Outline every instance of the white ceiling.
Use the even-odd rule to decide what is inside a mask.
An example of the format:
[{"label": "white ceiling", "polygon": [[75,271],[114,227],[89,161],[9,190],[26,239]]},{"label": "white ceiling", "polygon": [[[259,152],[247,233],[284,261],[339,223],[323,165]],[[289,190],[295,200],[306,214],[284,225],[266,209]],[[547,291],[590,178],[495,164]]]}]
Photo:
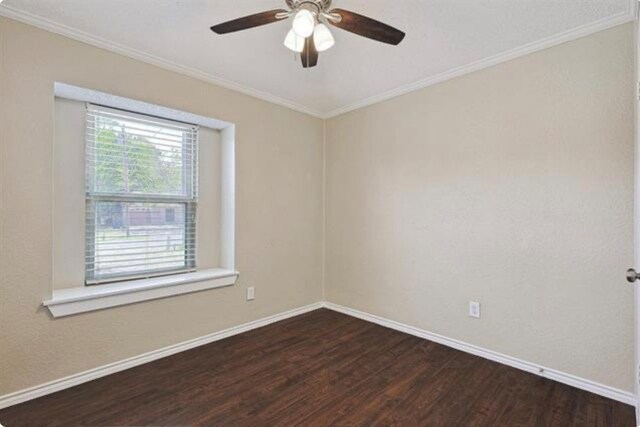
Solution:
[{"label": "white ceiling", "polygon": [[287,21],[225,35],[215,35],[208,29],[211,25],[241,16],[284,6],[283,0],[6,0],[0,7],[0,14],[26,22],[131,56],[174,69],[322,117],[327,117],[457,75],[631,20],[633,0],[336,0],[334,6],[354,11],[385,22],[406,32],[407,36],[399,46],[390,46],[335,29],[336,46],[321,54],[316,68],[306,70],[281,43],[291,23]]}]

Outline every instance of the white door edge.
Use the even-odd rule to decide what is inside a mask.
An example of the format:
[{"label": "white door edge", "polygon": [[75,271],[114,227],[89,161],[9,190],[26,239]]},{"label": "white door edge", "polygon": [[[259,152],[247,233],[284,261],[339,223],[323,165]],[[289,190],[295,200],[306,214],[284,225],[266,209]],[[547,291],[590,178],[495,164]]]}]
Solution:
[{"label": "white door edge", "polygon": [[[633,268],[640,269],[640,150],[640,120],[639,116],[640,112],[640,26],[638,22],[638,4],[634,1],[636,9],[635,12],[636,19],[634,23],[635,66],[636,84],[634,89],[635,93],[634,114],[634,154],[634,177],[635,181],[634,188],[634,264]],[[634,376],[634,391],[636,398],[636,425],[640,425],[640,292],[637,282],[634,286],[634,305],[635,317],[634,326],[635,330],[634,337],[634,359],[635,363]]]}]

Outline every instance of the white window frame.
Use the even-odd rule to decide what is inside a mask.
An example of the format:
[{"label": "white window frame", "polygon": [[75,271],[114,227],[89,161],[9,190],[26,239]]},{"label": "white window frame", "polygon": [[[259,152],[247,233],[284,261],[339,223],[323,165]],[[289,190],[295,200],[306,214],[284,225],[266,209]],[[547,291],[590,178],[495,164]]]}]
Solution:
[{"label": "white window frame", "polygon": [[98,286],[85,286],[84,283],[76,287],[52,290],[50,298],[42,302],[54,318],[62,317],[183,294],[230,286],[234,285],[239,274],[235,267],[235,124],[191,113],[63,83],[57,82],[54,85],[54,95],[59,98],[108,106],[113,108],[134,111],[163,118],[190,123],[220,131],[221,137],[221,175],[220,242],[220,261],[218,267],[180,274],[119,282]]}]

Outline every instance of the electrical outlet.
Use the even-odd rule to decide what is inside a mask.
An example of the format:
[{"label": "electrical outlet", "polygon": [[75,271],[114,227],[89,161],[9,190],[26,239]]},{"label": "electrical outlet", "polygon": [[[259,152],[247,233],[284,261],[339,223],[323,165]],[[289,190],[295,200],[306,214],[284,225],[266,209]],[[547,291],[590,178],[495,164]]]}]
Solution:
[{"label": "electrical outlet", "polygon": [[473,301],[469,301],[469,316],[472,317],[476,318],[480,318],[480,303],[478,302]]},{"label": "electrical outlet", "polygon": [[254,300],[255,296],[255,291],[254,287],[248,287],[246,291],[246,300],[249,301]]}]

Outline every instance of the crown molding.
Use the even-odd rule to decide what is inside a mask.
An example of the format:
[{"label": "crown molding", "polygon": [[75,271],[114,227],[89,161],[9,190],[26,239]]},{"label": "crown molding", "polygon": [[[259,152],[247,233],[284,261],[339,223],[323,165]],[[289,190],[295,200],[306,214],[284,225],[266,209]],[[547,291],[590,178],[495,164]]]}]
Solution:
[{"label": "crown molding", "polygon": [[293,102],[266,92],[251,88],[229,80],[221,78],[197,69],[179,64],[163,58],[99,37],[21,10],[4,4],[0,4],[0,15],[5,17],[97,47],[171,71],[228,89],[309,115],[318,118],[324,118],[322,112]]},{"label": "crown molding", "polygon": [[38,16],[0,3],[0,15],[36,27],[159,67],[256,98],[325,120],[396,97],[505,62],[620,25],[636,20],[638,6],[636,0],[628,0],[628,10],[597,21],[556,34],[514,49],[510,50],[428,77],[326,112],[321,111],[288,100],[205,72],[197,69],[179,64],[160,57],[143,52]]},{"label": "crown molding", "polygon": [[510,50],[452,69],[448,71],[407,84],[382,93],[333,110],[323,115],[325,120],[365,107],[449,80],[533,53],[570,41],[590,35],[635,20],[637,15],[637,0],[630,0],[628,10],[597,21],[556,34],[514,49]]}]

